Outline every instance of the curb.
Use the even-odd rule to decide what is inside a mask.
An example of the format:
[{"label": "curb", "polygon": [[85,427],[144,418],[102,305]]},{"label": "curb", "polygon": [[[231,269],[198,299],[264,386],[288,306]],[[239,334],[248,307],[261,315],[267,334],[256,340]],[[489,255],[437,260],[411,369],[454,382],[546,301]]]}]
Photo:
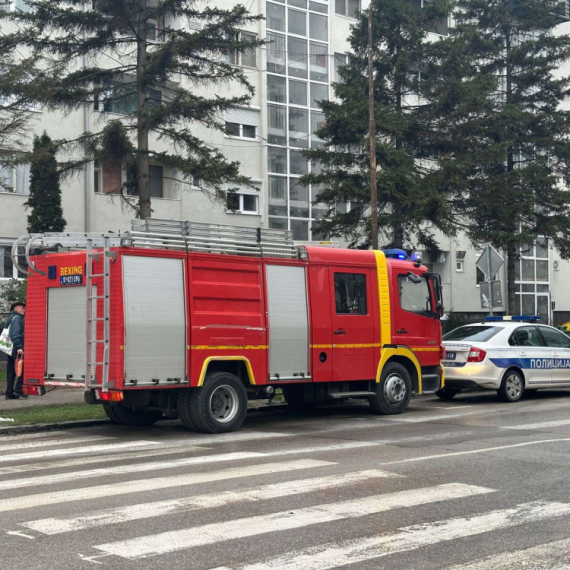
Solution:
[{"label": "curb", "polygon": [[85,427],[91,427],[110,424],[109,420],[103,419],[95,419],[93,420],[83,420],[52,423],[44,424],[22,425],[0,427],[0,435],[13,435],[25,433],[31,433]]}]

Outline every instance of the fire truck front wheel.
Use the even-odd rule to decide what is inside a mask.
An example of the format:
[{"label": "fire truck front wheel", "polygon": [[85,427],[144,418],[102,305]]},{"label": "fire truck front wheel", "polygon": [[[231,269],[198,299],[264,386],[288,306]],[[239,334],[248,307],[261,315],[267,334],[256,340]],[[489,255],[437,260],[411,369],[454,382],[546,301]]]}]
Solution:
[{"label": "fire truck front wheel", "polygon": [[408,406],[411,395],[411,380],[409,372],[403,365],[396,362],[390,362],[385,365],[380,380],[376,387],[376,395],[370,398],[369,401],[373,412],[384,415],[397,414],[403,412]]},{"label": "fire truck front wheel", "polygon": [[178,406],[179,416],[184,426],[192,430],[197,430],[204,433],[221,433],[235,431],[242,425],[247,413],[247,393],[243,384],[235,375],[225,372],[217,372],[208,375],[203,387],[196,389],[185,390],[179,395]]}]

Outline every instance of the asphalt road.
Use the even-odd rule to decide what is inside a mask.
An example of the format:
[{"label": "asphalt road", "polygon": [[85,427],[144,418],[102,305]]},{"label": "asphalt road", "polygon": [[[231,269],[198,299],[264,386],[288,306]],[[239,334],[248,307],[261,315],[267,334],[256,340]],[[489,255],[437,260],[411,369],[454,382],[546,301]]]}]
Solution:
[{"label": "asphalt road", "polygon": [[250,414],[240,432],[218,436],[186,433],[177,422],[164,422],[145,429],[108,427],[0,437],[0,546],[2,570],[16,569],[157,568],[259,570],[265,569],[310,570],[345,567],[361,569],[570,569],[570,391],[558,391],[532,395],[515,404],[500,404],[493,395],[462,396],[447,404],[431,397],[414,400],[408,413],[395,417],[373,416],[366,405],[347,405],[298,414],[283,410]]}]

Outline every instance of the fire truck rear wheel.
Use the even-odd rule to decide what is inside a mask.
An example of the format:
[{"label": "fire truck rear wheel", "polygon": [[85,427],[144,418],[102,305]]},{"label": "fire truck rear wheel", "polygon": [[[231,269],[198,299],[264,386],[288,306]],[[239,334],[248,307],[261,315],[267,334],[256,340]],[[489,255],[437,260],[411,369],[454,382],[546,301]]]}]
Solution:
[{"label": "fire truck rear wheel", "polygon": [[107,402],[104,402],[103,405],[104,410],[111,423],[117,425],[124,425],[124,423],[121,419],[116,412],[118,406],[114,406]]},{"label": "fire truck rear wheel", "polygon": [[235,375],[225,372],[217,372],[208,375],[203,387],[199,389],[188,390],[180,396],[178,404],[179,414],[183,424],[188,425],[201,432],[208,433],[221,433],[235,431],[242,425],[247,413],[247,393],[243,384]]},{"label": "fire truck rear wheel", "polygon": [[148,426],[154,424],[163,417],[163,413],[159,411],[149,410],[143,410],[129,407],[117,406],[115,410],[116,417],[120,419],[121,424],[129,426]]},{"label": "fire truck rear wheel", "polygon": [[411,395],[411,379],[408,370],[402,365],[396,362],[389,362],[384,367],[380,381],[376,387],[376,395],[369,399],[370,404],[374,413],[385,415],[397,414],[403,412],[408,406]]}]

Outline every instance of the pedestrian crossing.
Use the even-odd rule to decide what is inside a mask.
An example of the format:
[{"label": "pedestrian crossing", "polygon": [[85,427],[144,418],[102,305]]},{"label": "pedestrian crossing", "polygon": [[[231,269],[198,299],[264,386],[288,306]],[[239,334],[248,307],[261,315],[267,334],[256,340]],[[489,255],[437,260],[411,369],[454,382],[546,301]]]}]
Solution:
[{"label": "pedestrian crossing", "polygon": [[[424,549],[476,537],[482,541],[490,533],[509,533],[524,525],[539,525],[559,520],[570,523],[570,502],[505,494],[499,485],[482,485],[452,477],[433,483],[422,478],[427,460],[451,454],[425,454],[421,464],[403,461],[383,462],[383,446],[419,442],[426,436],[417,436],[348,441],[325,429],[319,439],[316,432],[268,432],[246,431],[218,436],[165,437],[160,431],[145,431],[145,438],[138,440],[116,435],[110,427],[106,435],[52,433],[38,437],[5,436],[0,443],[0,514],[4,557],[23,548],[32,553],[35,549],[61,551],[80,568],[90,563],[125,568],[154,560],[166,564],[182,553],[196,570],[320,570],[345,567],[388,567],[389,557],[419,553]],[[507,568],[509,560],[524,560],[525,553],[500,552],[489,558],[483,546],[466,569]],[[544,545],[532,547],[546,560]],[[564,442],[569,438],[543,439],[543,443]],[[470,452],[480,459],[485,446]],[[457,434],[442,430],[443,437],[451,439]],[[570,553],[570,540],[559,542]]]}]

